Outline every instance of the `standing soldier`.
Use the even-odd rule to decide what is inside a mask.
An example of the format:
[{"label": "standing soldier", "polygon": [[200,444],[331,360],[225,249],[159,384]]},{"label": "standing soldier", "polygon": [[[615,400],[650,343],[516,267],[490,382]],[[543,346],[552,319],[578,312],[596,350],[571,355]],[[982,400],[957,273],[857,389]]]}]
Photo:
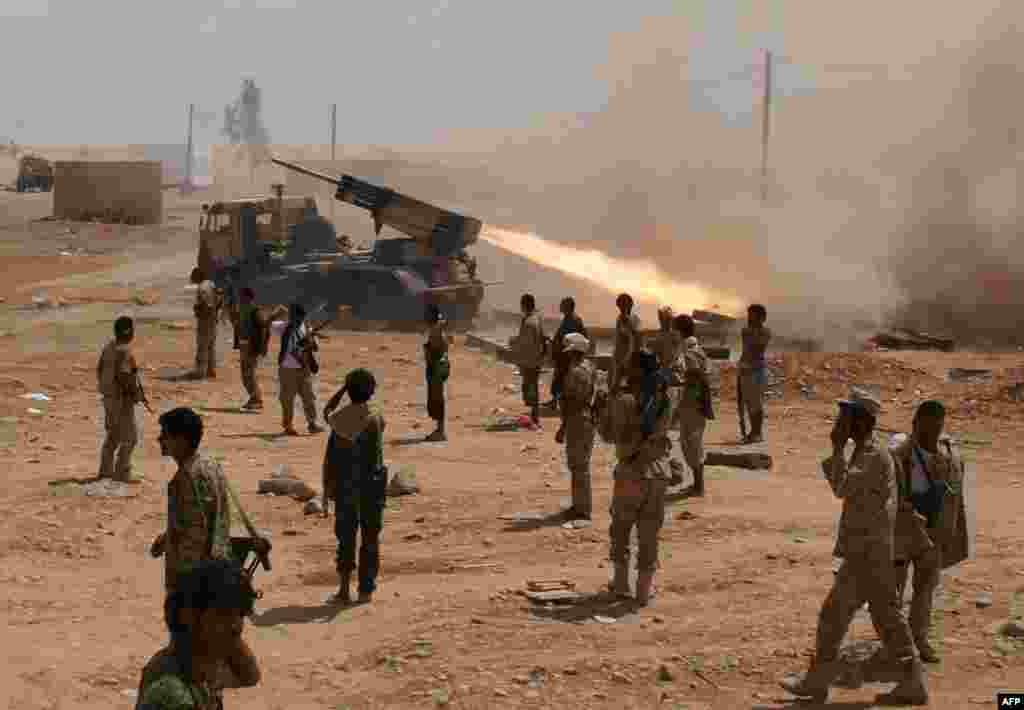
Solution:
[{"label": "standing soldier", "polygon": [[[943,436],[945,408],[941,402],[932,400],[921,403],[914,417],[911,436],[891,449],[896,469],[899,499],[895,538],[895,557],[897,593],[901,602],[909,571],[907,567],[913,566],[913,594],[908,622],[919,654],[925,662],[936,663],[941,659],[928,638],[934,596],[943,570],[969,558],[970,548],[963,492],[964,467],[961,460],[953,451],[948,438]],[[879,654],[868,666],[876,669],[884,663],[884,654]]]},{"label": "standing soldier", "polygon": [[653,582],[658,563],[658,539],[665,515],[665,493],[670,473],[669,456],[671,444],[668,434],[674,415],[675,403],[653,353],[639,349],[632,355],[628,371],[628,390],[611,396],[601,420],[601,437],[615,445],[617,461],[613,474],[614,480],[610,531],[610,558],[614,566],[614,575],[610,588],[614,594],[625,597],[629,595],[630,586],[629,579],[630,539],[633,527],[637,527],[638,541],[636,600],[645,606],[653,596]]},{"label": "standing soldier", "polygon": [[682,338],[674,325],[674,313],[672,307],[664,306],[658,310],[658,314],[660,330],[653,343],[652,348],[659,361],[659,366],[663,368],[674,368],[682,350]]},{"label": "standing soldier", "polygon": [[195,365],[190,379],[216,378],[216,345],[218,322],[222,305],[221,298],[212,282],[205,275],[197,266],[192,272],[190,281],[197,286],[197,292],[194,312],[196,319],[196,346]]},{"label": "standing soldier", "polygon": [[592,504],[591,477],[590,466],[595,434],[592,412],[592,405],[596,391],[596,368],[585,358],[591,343],[583,334],[577,332],[568,334],[563,339],[564,351],[569,359],[569,368],[565,378],[563,395],[560,401],[562,422],[555,441],[565,443],[567,463],[571,476],[572,506],[565,514],[571,519],[591,520]]},{"label": "standing soldier", "polygon": [[[324,416],[332,428],[323,470],[323,515],[328,516],[328,500],[335,499],[335,532],[338,544],[336,564],[340,580],[339,590],[333,599],[339,603],[349,603],[351,576],[356,567],[356,535],[361,531],[358,559],[358,603],[369,603],[375,590],[379,564],[379,539],[382,528],[388,478],[388,472],[383,462],[383,448],[384,418],[370,402],[375,392],[375,377],[366,369],[357,369],[347,375],[343,389],[334,395],[325,407]],[[336,409],[346,392],[351,400],[349,405]]]},{"label": "standing soldier", "polygon": [[[893,460],[887,449],[878,445],[873,431],[881,407],[879,399],[864,388],[853,386],[848,400],[840,402],[840,412],[831,435],[833,450],[831,457],[822,462],[822,468],[836,497],[844,501],[834,556],[844,558],[819,615],[815,655],[804,677],[784,680],[781,686],[794,695],[823,702],[827,699],[830,686],[842,670],[839,653],[841,643],[857,610],[867,601],[873,622],[880,632],[888,657],[899,662],[901,669],[900,682],[892,692],[878,697],[875,703],[885,705],[927,704],[928,698],[921,662],[915,656],[914,644],[907,621],[902,616],[893,573],[893,538],[898,496]],[[848,462],[845,457],[846,443],[852,439],[855,448]]]},{"label": "standing soldier", "polygon": [[572,333],[578,333],[587,338],[588,334],[582,320],[575,312],[575,300],[568,296],[561,301],[560,308],[563,318],[552,340],[552,358],[554,369],[551,385],[551,392],[552,398],[549,405],[552,409],[557,409],[565,378],[569,368],[570,357],[563,347],[563,341],[566,336]]},{"label": "standing soldier", "polygon": [[278,359],[280,396],[283,428],[286,434],[292,436],[298,435],[292,424],[294,413],[294,402],[296,395],[301,398],[310,434],[322,433],[325,429],[317,423],[316,397],[307,352],[314,344],[307,341],[307,328],[305,322],[306,310],[300,303],[293,303],[289,308],[289,321],[277,331],[281,333],[281,346]]},{"label": "standing soldier", "polygon": [[241,290],[239,316],[239,353],[242,384],[248,395],[248,399],[241,409],[253,411],[261,410],[263,406],[262,392],[257,377],[257,371],[261,359],[267,355],[271,331],[271,323],[277,318],[287,314],[287,308],[281,307],[269,312],[254,305],[255,295],[253,289],[246,287]]},{"label": "standing soldier", "polygon": [[695,335],[695,323],[690,316],[683,314],[676,317],[673,324],[676,332],[682,340],[682,353],[677,371],[682,370],[681,375],[684,384],[678,410],[679,436],[680,447],[684,458],[693,472],[694,480],[691,494],[697,496],[704,496],[704,447],[703,442],[707,420],[713,419],[710,385],[708,375],[709,362]]},{"label": "standing soldier", "polygon": [[135,416],[135,407],[143,398],[138,379],[138,367],[130,345],[134,336],[133,319],[124,315],[114,322],[114,339],[104,347],[97,365],[97,377],[98,389],[103,398],[105,429],[105,436],[100,455],[99,478],[112,478],[121,482],[138,482],[131,475],[131,457],[138,440],[138,433]]},{"label": "standing soldier", "polygon": [[772,335],[770,330],[764,326],[766,319],[766,308],[760,304],[753,304],[748,309],[748,325],[742,331],[743,348],[738,367],[738,373],[740,393],[740,406],[749,414],[751,430],[742,443],[758,443],[763,441],[764,405],[764,396],[767,383],[767,367],[765,352]]},{"label": "standing soldier", "polygon": [[616,305],[620,312],[616,322],[615,335],[615,342],[609,380],[610,393],[617,393],[622,379],[628,370],[632,354],[640,349],[640,319],[632,312],[634,305],[631,295],[623,293],[616,298]]},{"label": "standing soldier", "polygon": [[427,315],[428,328],[427,339],[423,346],[426,369],[427,393],[427,409],[429,417],[436,421],[435,431],[426,437],[426,441],[431,442],[447,441],[445,426],[445,384],[450,374],[450,364],[448,354],[449,347],[455,339],[449,334],[447,321],[442,315],[439,307],[435,304],[429,304]]},{"label": "standing soldier", "polygon": [[546,354],[547,343],[540,314],[536,310],[535,296],[525,293],[521,298],[522,319],[519,332],[513,339],[513,348],[517,355],[517,361],[522,379],[522,394],[524,402],[530,409],[531,426],[535,431],[541,428],[539,409],[539,376]]}]

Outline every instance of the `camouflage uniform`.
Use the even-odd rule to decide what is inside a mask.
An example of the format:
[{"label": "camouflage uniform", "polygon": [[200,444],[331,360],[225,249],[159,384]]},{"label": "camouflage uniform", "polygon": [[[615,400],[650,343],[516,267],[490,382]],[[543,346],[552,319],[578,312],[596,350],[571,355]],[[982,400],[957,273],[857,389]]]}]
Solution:
[{"label": "camouflage uniform", "polygon": [[568,353],[563,350],[564,337],[573,333],[579,333],[585,337],[589,337],[586,329],[581,318],[574,313],[564,316],[553,338],[552,345],[552,358],[554,369],[551,385],[552,400],[557,401],[561,396],[564,386],[565,379],[569,369],[571,360]]},{"label": "camouflage uniform", "polygon": [[135,710],[223,710],[222,692],[212,683],[195,681],[186,679],[177,659],[169,647],[160,651],[148,661],[142,673]]},{"label": "camouflage uniform", "polygon": [[447,325],[443,319],[430,326],[424,347],[426,363],[427,401],[428,416],[440,424],[445,421],[445,395],[444,386],[450,374],[450,364],[448,358],[449,345],[448,340]]},{"label": "camouflage uniform", "polygon": [[755,331],[745,326],[742,331],[743,350],[738,364],[740,383],[742,390],[742,405],[750,415],[751,427],[751,436],[756,438],[763,435],[764,399],[767,382],[767,367],[765,359],[765,350],[771,338],[771,331],[767,328],[763,327]]},{"label": "camouflage uniform", "polygon": [[702,488],[703,482],[704,447],[703,442],[706,426],[704,399],[710,394],[705,391],[707,386],[708,359],[695,337],[690,337],[683,343],[681,355],[676,361],[676,370],[685,383],[681,395],[677,418],[679,429],[679,443],[685,461],[694,473],[695,484]]},{"label": "camouflage uniform", "polygon": [[331,436],[329,440],[325,473],[334,480],[324,488],[332,487],[336,504],[335,534],[337,541],[336,568],[342,580],[348,580],[356,567],[356,535],[361,535],[358,553],[359,594],[371,594],[375,591],[379,564],[379,539],[382,528],[387,486],[387,470],[383,465],[383,436],[385,421],[377,408],[366,403],[351,403],[330,415]]},{"label": "camouflage uniform", "polygon": [[635,525],[638,532],[638,552],[637,569],[640,574],[653,574],[658,566],[658,538],[665,514],[665,491],[670,474],[669,457],[671,443],[668,434],[677,405],[672,394],[660,396],[660,404],[653,433],[645,438],[641,430],[641,420],[636,396],[630,392],[616,396],[610,401],[605,415],[607,419],[602,425],[602,437],[615,443],[617,462],[613,473],[614,489],[611,506],[610,545],[610,559],[617,567],[624,566],[628,569],[630,554],[630,535]]},{"label": "camouflage uniform", "polygon": [[196,322],[196,343],[195,374],[200,377],[215,376],[217,362],[216,357],[216,349],[217,329],[221,306],[221,299],[212,281],[205,280],[198,285],[195,308]]},{"label": "camouflage uniform", "polygon": [[640,318],[634,314],[626,316],[620,314],[617,320],[615,330],[615,341],[609,381],[609,389],[614,392],[618,390],[620,383],[626,372],[627,366],[633,352],[641,347],[639,332],[640,328]]},{"label": "camouflage uniform", "polygon": [[679,331],[662,329],[657,335],[651,345],[653,351],[657,357],[659,364],[663,367],[671,367],[675,365],[682,353],[683,347],[683,339]]},{"label": "camouflage uniform", "polygon": [[103,398],[105,421],[105,436],[101,451],[98,477],[113,477],[122,482],[130,479],[132,453],[138,442],[138,434],[135,416],[135,406],[141,399],[136,378],[137,365],[130,344],[121,344],[114,339],[102,351],[97,367],[98,389]]},{"label": "camouflage uniform", "polygon": [[522,395],[525,404],[533,409],[539,405],[539,377],[544,358],[544,336],[542,320],[540,314],[535,311],[523,317],[518,335],[515,339],[518,364],[522,378]]},{"label": "camouflage uniform", "polygon": [[247,406],[263,406],[262,392],[256,375],[260,359],[266,355],[270,334],[269,314],[260,308],[249,304],[241,304],[239,315],[239,352],[242,383],[249,397]]},{"label": "camouflage uniform", "polygon": [[596,386],[596,368],[585,359],[568,370],[563,385],[563,391],[560,400],[563,418],[567,463],[572,479],[572,508],[577,514],[590,517],[592,510],[591,474],[590,466],[595,434],[591,408]]},{"label": "camouflage uniform", "polygon": [[232,556],[230,543],[231,515],[225,478],[220,464],[197,453],[181,464],[168,486],[168,518],[165,548],[165,586],[168,593],[173,591],[177,574],[185,571],[197,562],[210,559],[227,559]]},{"label": "camouflage uniform", "polygon": [[905,659],[914,657],[914,646],[908,625],[901,613],[893,582],[893,560],[894,528],[898,497],[894,466],[890,453],[872,437],[861,452],[855,453],[848,465],[843,456],[831,457],[822,462],[822,468],[836,497],[844,500],[834,556],[844,559],[819,615],[816,646],[816,663],[832,663],[837,659],[841,643],[857,610],[867,601],[872,619],[891,658]]},{"label": "camouflage uniform", "polygon": [[[293,343],[285,343],[288,336],[288,325],[282,335],[282,344],[278,359],[279,369],[279,397],[282,410],[282,422],[286,430],[291,429],[294,413],[294,401],[296,396],[300,397],[308,426],[312,430],[318,426],[316,398],[312,374],[305,361],[303,349],[299,344],[308,332],[307,326],[303,323],[292,333]],[[288,367],[287,362],[290,358],[298,363],[299,367]]]},{"label": "camouflage uniform", "polygon": [[[926,660],[937,660],[937,655],[928,640],[934,596],[939,585],[942,570],[960,563],[969,557],[970,551],[963,491],[964,468],[961,460],[952,450],[947,440],[941,441],[935,453],[923,452],[912,435],[904,442],[890,450],[895,464],[899,503],[895,541],[896,581],[899,588],[904,587],[909,571],[907,566],[913,565],[913,595],[908,622],[917,647]],[[913,470],[916,463],[932,484],[944,486],[945,492],[940,513],[930,524],[914,512],[910,494],[918,489],[914,484]]]}]

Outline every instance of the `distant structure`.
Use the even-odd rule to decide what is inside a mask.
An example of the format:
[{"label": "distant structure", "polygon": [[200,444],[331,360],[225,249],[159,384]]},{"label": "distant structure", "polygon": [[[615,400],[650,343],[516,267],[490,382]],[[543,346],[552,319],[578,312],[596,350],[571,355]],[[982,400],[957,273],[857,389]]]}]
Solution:
[{"label": "distant structure", "polygon": [[157,224],[163,221],[162,167],[160,161],[57,161],[54,165],[54,184],[53,191],[54,217],[78,221],[96,221],[127,224]]}]

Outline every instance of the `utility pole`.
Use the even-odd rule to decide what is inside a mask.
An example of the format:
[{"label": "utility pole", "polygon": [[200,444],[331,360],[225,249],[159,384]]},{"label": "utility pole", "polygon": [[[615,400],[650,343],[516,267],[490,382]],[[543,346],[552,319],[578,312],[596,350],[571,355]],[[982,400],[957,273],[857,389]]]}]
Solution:
[{"label": "utility pole", "polygon": [[772,89],[772,54],[770,50],[766,50],[764,72],[764,94],[763,101],[761,175],[761,202],[766,204],[768,195],[768,145],[770,133],[770,120]]},{"label": "utility pole", "polygon": [[336,133],[336,114],[337,104],[331,104],[331,161],[333,162],[335,159]]},{"label": "utility pole", "polygon": [[185,170],[185,182],[183,188],[186,191],[191,192],[192,182],[193,139],[193,128],[194,104],[189,104],[188,113],[188,122]]}]

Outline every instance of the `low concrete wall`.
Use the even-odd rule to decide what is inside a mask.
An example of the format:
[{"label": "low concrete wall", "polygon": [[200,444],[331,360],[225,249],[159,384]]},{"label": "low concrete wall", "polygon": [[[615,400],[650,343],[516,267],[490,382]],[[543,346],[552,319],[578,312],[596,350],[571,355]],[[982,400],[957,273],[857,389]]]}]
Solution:
[{"label": "low concrete wall", "polygon": [[54,217],[83,221],[96,220],[133,224],[154,224],[162,222],[163,214],[162,168],[159,161],[57,161],[54,167]]}]

